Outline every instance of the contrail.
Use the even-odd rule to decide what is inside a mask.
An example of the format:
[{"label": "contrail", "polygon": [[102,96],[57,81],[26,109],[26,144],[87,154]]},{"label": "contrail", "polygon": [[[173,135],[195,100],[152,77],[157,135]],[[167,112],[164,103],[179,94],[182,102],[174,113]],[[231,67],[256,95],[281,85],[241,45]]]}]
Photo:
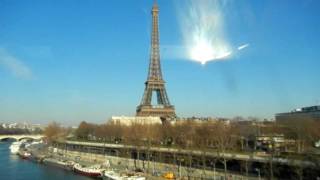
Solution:
[{"label": "contrail", "polygon": [[246,48],[250,45],[248,43],[246,44],[244,44],[238,47],[238,50],[241,50]]},{"label": "contrail", "polygon": [[26,65],[19,59],[10,54],[5,48],[1,48],[0,46],[0,67],[2,66],[9,70],[9,71],[17,77],[25,79],[31,79],[33,78],[33,74],[30,68]]}]

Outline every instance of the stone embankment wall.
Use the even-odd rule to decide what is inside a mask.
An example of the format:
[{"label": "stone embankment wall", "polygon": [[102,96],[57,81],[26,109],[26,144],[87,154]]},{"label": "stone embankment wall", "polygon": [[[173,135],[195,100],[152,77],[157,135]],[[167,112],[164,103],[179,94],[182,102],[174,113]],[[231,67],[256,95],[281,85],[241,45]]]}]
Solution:
[{"label": "stone embankment wall", "polygon": [[[197,179],[216,179],[216,180],[220,179],[224,179],[224,172],[217,172],[205,170],[197,169],[185,167],[181,167],[179,172],[179,166],[175,165],[154,162],[150,162],[112,156],[75,151],[67,151],[63,149],[57,149],[54,154],[51,150],[51,154],[62,157],[67,159],[76,161],[81,162],[85,164],[101,164],[106,163],[108,160],[112,168],[123,170],[132,170],[136,168],[142,169],[146,172],[152,174],[162,175],[167,172],[173,172],[176,177],[181,177],[181,179]],[[255,180],[260,179],[257,177],[246,177],[241,175],[233,174],[228,173],[228,179],[237,180]]]}]

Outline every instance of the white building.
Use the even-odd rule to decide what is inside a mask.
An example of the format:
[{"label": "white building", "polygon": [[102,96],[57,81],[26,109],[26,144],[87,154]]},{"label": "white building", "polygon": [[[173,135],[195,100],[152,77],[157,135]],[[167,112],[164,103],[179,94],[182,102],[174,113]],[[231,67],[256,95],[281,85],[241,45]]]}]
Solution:
[{"label": "white building", "polygon": [[142,124],[161,124],[162,122],[160,118],[161,117],[151,117],[153,116],[145,117],[139,117],[133,116],[135,117],[121,116],[112,116],[111,119],[112,122],[116,123],[120,123],[122,125],[131,125],[135,123]]}]

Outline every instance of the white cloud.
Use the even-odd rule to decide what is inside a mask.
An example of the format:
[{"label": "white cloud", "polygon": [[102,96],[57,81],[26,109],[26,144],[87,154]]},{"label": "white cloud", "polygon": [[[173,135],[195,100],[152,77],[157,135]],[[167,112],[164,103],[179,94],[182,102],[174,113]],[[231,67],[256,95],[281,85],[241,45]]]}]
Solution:
[{"label": "white cloud", "polygon": [[11,54],[4,48],[0,48],[0,66],[1,66],[8,70],[15,76],[19,78],[26,79],[31,79],[33,78],[33,74],[30,68],[26,65],[19,59],[15,57],[15,56]]}]

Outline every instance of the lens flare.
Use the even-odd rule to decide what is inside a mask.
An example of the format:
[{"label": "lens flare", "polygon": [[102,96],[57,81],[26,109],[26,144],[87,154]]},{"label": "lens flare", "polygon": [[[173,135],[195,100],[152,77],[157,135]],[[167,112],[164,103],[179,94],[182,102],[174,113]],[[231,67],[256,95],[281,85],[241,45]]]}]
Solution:
[{"label": "lens flare", "polygon": [[209,61],[218,60],[224,59],[228,57],[232,54],[232,52],[222,48],[218,46],[216,46],[216,48],[210,43],[204,39],[202,39],[197,42],[196,42],[194,46],[190,48],[190,58],[195,61],[197,61],[204,65],[205,64]]},{"label": "lens flare", "polygon": [[229,6],[233,2],[229,0],[185,0],[184,3],[177,3],[178,11],[178,15],[182,37],[183,45],[179,48],[174,48],[174,52],[171,47],[167,48],[173,51],[170,52],[172,57],[198,62],[204,65],[209,62],[230,59],[238,56],[239,52],[249,47],[250,43],[243,43],[238,46],[232,45],[225,29],[225,21]]},{"label": "lens flare", "polygon": [[208,0],[204,1],[194,0],[187,0],[186,6],[182,11],[181,9],[180,18],[181,28],[183,36],[186,49],[186,54],[190,60],[196,61],[202,63],[200,64],[205,64],[210,61],[226,59],[227,57],[231,56],[232,52],[231,47],[225,36],[224,27],[224,20],[222,10],[222,1],[216,0]]},{"label": "lens flare", "polygon": [[202,41],[198,43],[193,47],[192,47],[190,51],[190,55],[191,59],[201,62],[201,64],[205,64],[208,61],[214,58],[213,52],[213,48],[212,47],[208,42]]}]

